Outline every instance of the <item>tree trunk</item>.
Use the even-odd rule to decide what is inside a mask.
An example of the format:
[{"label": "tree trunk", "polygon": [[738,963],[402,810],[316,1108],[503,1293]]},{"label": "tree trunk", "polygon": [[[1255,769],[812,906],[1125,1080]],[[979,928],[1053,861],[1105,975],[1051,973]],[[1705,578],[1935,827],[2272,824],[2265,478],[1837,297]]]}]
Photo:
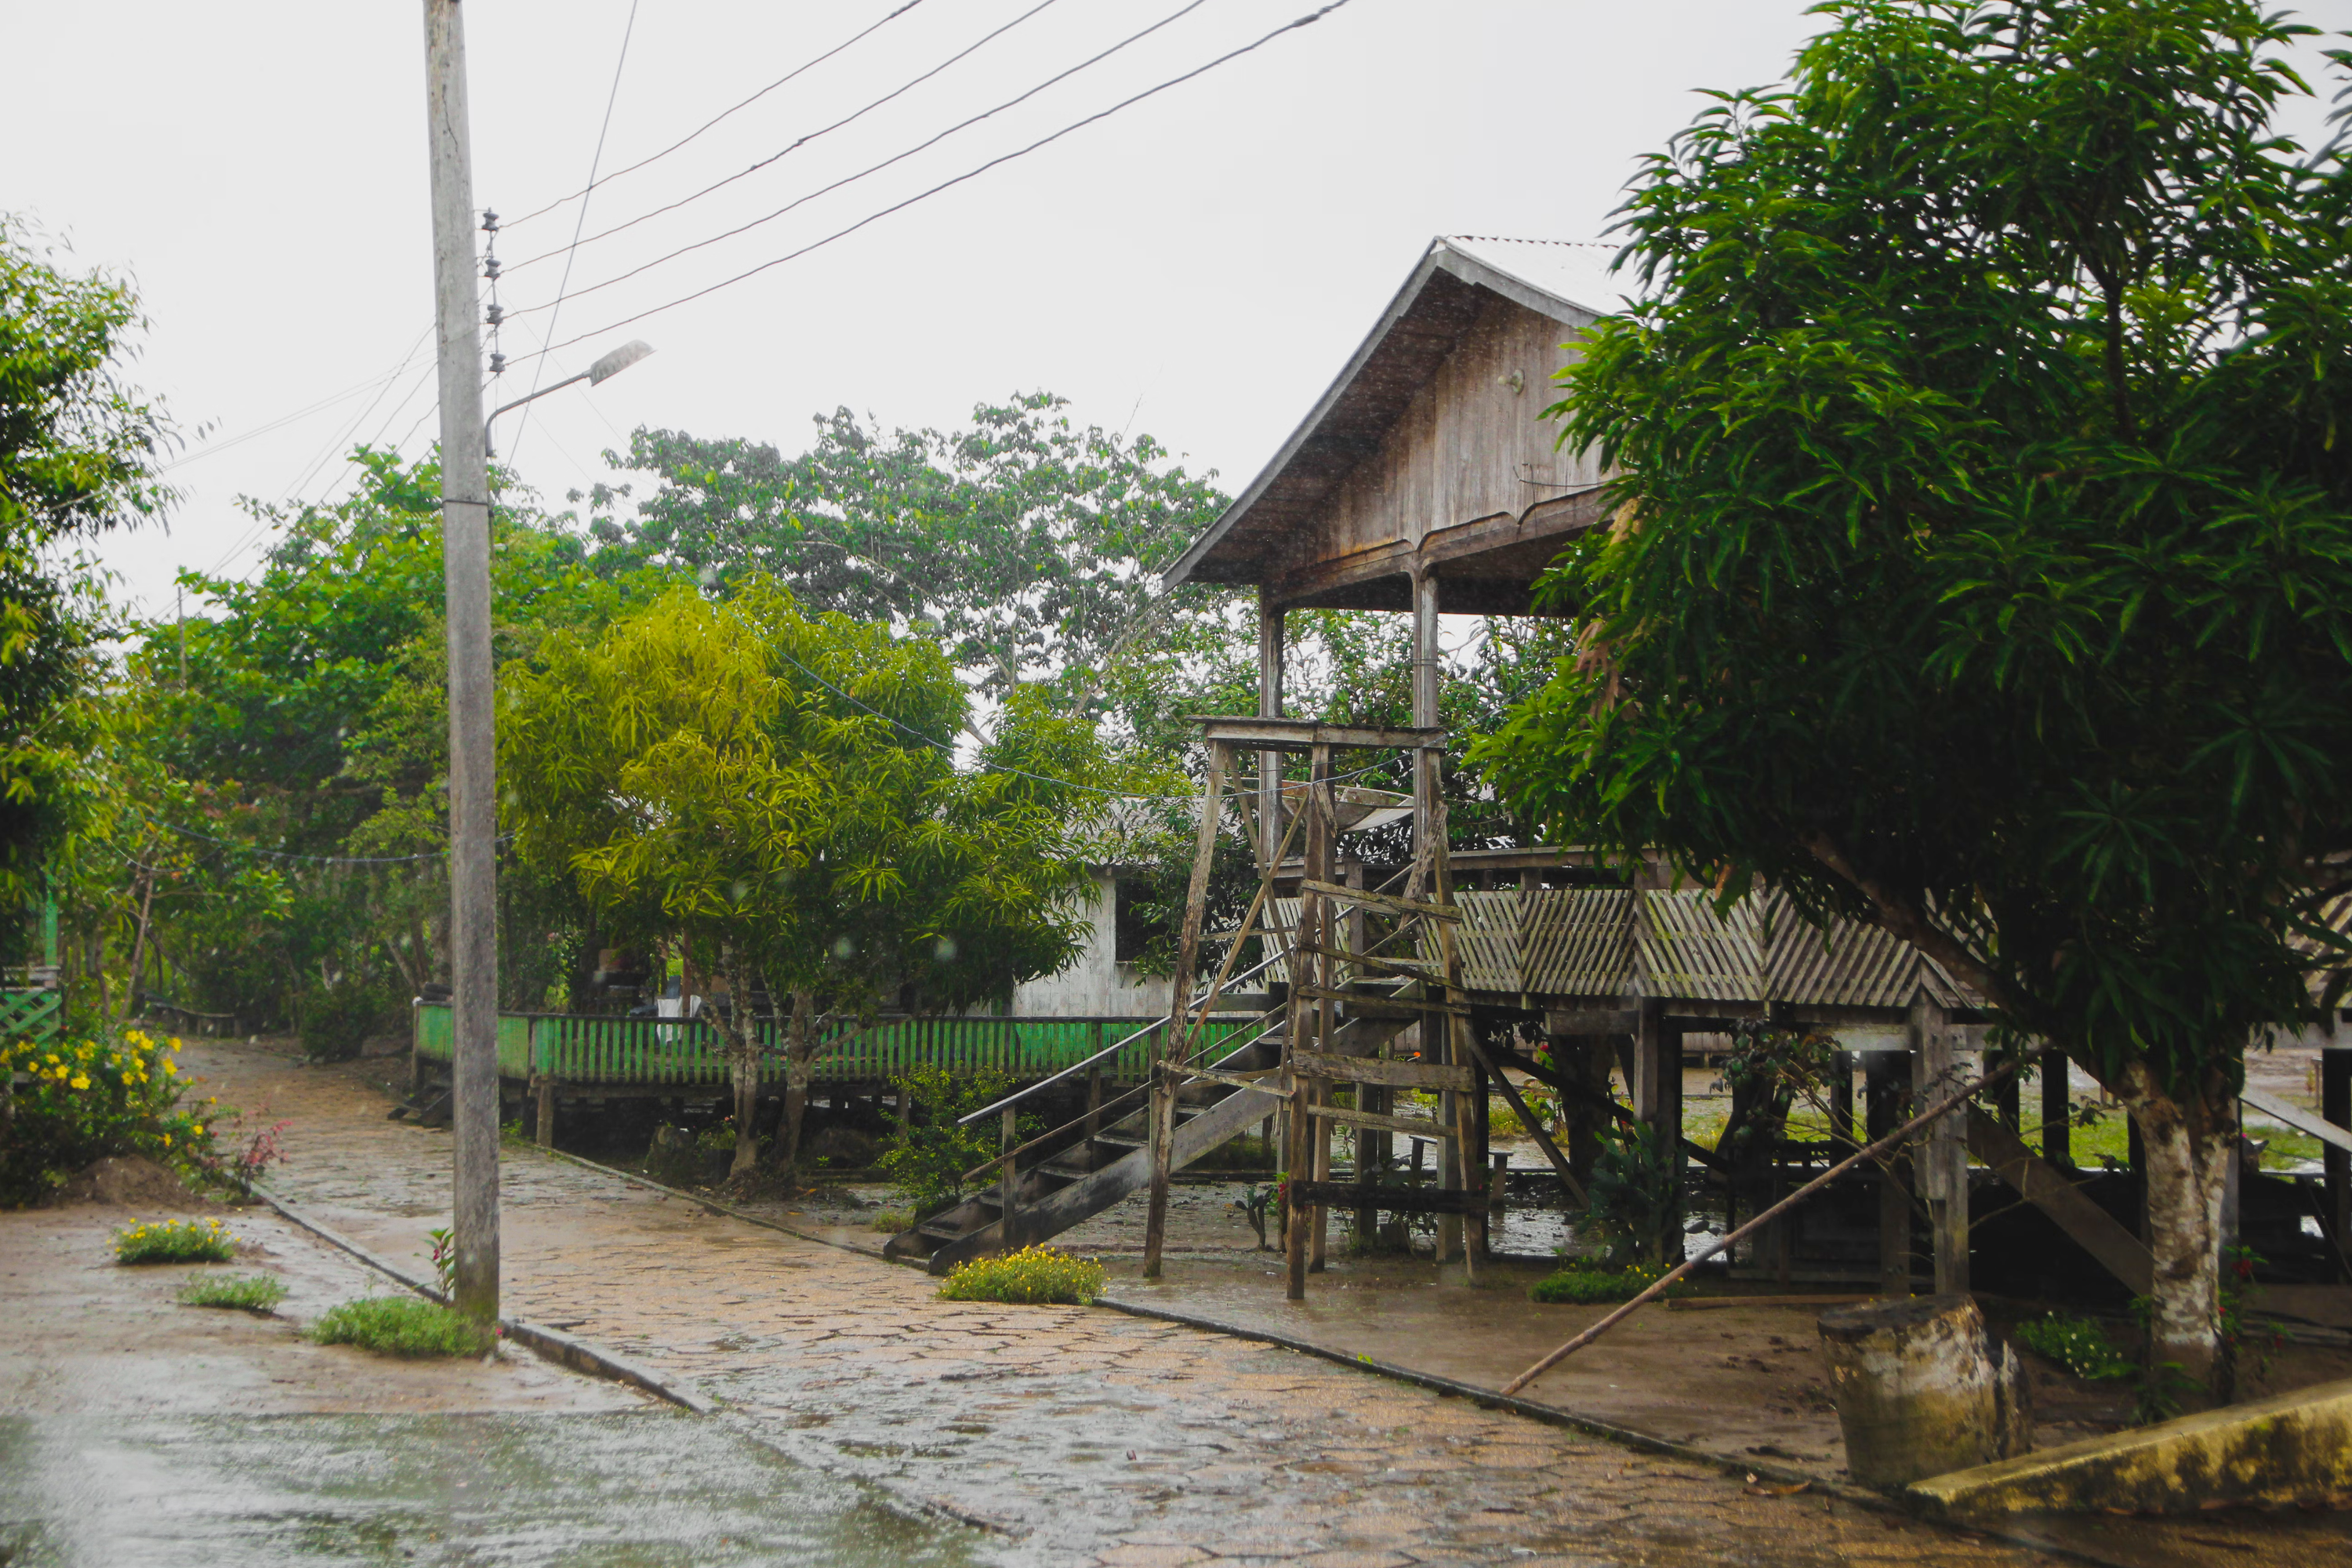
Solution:
[{"label": "tree trunk", "polygon": [[814,995],[807,990],[792,991],[792,1011],[787,1049],[787,1073],[784,1113],[780,1130],[779,1167],[789,1173],[796,1169],[803,1125],[813,1074],[813,1058],[815,1047],[814,1027]]},{"label": "tree trunk", "polygon": [[127,1025],[143,1006],[144,990],[141,971],[144,959],[154,884],[154,873],[152,868],[142,866],[139,877],[139,910],[133,942],[130,952],[126,980],[125,1008],[121,1021]]},{"label": "tree trunk", "polygon": [[2210,1084],[2197,1100],[2178,1100],[2167,1094],[2147,1065],[2135,1062],[2112,1087],[2140,1130],[2145,1152],[2150,1246],[2155,1260],[2148,1363],[2159,1391],[2170,1383],[2164,1370],[2170,1364],[2188,1381],[2179,1390],[2183,1409],[2205,1408],[2228,1399],[2232,1374],[2219,1334],[2222,1200],[2233,1142],[2224,1091]]},{"label": "tree trunk", "polygon": [[722,963],[730,991],[722,1028],[727,1038],[735,1093],[734,1124],[736,1140],[729,1178],[747,1175],[757,1168],[758,1142],[754,1122],[758,1097],[759,1026],[751,1009],[748,971],[729,952],[722,954]]}]

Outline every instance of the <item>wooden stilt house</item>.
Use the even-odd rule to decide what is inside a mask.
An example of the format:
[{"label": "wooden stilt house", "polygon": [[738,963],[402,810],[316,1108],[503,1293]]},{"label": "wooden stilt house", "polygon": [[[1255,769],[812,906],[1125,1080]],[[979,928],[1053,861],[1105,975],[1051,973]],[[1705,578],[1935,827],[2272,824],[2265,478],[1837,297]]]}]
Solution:
[{"label": "wooden stilt house", "polygon": [[[1704,891],[1676,888],[1654,866],[1604,868],[1572,847],[1450,854],[1440,787],[1446,739],[1438,728],[1440,616],[1532,613],[1535,581],[1575,535],[1606,522],[1601,474],[1588,456],[1555,449],[1556,376],[1618,294],[1602,246],[1450,236],[1435,240],[1339,376],[1264,470],[1170,571],[1167,581],[1255,587],[1261,609],[1259,712],[1202,721],[1210,752],[1193,899],[1183,930],[1181,975],[1195,975],[1209,851],[1229,793],[1249,825],[1265,880],[1230,955],[1160,1031],[1156,1081],[1061,1130],[1016,1144],[1005,1102],[1005,1154],[992,1191],[892,1245],[940,1268],[963,1257],[1043,1238],[1138,1191],[1150,1194],[1146,1272],[1157,1272],[1169,1173],[1232,1136],[1276,1121],[1291,1211],[1285,1233],[1292,1296],[1321,1264],[1328,1211],[1352,1210],[1360,1238],[1385,1214],[1437,1215],[1439,1257],[1477,1269],[1500,1184],[1486,1147],[1490,1093],[1536,1124],[1504,1070],[1535,1068],[1525,1031],[1542,1034],[1553,1088],[1604,1103],[1612,1065],[1674,1167],[1698,1159],[1731,1208],[1766,1204],[1801,1178],[1783,1144],[1756,1171],[1681,1138],[1685,1038],[1767,1022],[1871,1035],[1883,1048],[1842,1057],[1830,1142],[1802,1156],[1824,1164],[1901,1121],[1915,1098],[1958,1077],[1979,1001],[1929,958],[1871,926],[1809,927],[1769,894],[1719,912]],[[2069,1156],[2064,1073],[2046,1077],[2039,1150],[2025,1142],[2016,1095],[1937,1125],[1905,1169],[1874,1173],[1875,1257],[1861,1259],[1886,1292],[1908,1292],[1919,1259],[1939,1291],[1969,1288],[1969,1152],[2032,1205],[2059,1247],[2071,1245],[2136,1293],[2148,1288],[2150,1256],[2132,1227],[2083,1195]],[[1284,713],[1285,614],[1307,606],[1410,612],[1415,645],[1412,727],[1387,732],[1321,724]],[[1359,806],[1338,783],[1345,754],[1404,749],[1416,758],[1411,863],[1369,875],[1337,848]],[[1786,1276],[1800,1248],[1801,1211],[1747,1260]],[[1406,1180],[1399,1137],[1437,1152],[1435,1183]],[[1246,1023],[1222,1008],[1251,981],[1273,993]],[[1548,1160],[1573,1196],[1580,1161],[1537,1132]],[[1333,1142],[1353,1138],[1353,1181],[1333,1181]],[[1683,1223],[1671,1212],[1660,1221],[1666,1255],[1681,1256]]]}]

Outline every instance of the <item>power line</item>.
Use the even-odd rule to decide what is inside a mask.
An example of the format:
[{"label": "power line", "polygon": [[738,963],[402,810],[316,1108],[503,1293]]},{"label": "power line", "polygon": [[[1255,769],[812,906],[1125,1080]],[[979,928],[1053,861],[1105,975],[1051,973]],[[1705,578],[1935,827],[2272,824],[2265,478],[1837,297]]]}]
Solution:
[{"label": "power line", "polygon": [[[635,216],[574,245],[593,244],[688,205],[768,167],[803,146],[850,123],[898,98],[973,53],[990,42],[1052,5],[1056,0],[1044,0],[933,68],[836,121],[815,131],[805,133],[774,153],[682,198]],[[507,268],[508,272],[517,271],[566,251],[553,248]]]},{"label": "power line", "polygon": [[[582,295],[598,291],[704,247],[740,235],[782,216],[813,201],[912,157],[958,132],[1015,106],[1195,11],[1207,0],[1191,0],[1180,9],[1093,56],[1049,78],[1020,94],[951,126],[912,147],[802,195],[766,216],[680,247],[580,291]],[[524,314],[549,308],[543,304],[515,312]]]},{"label": "power line", "polygon": [[1329,0],[1328,4],[1228,53],[1081,120],[1015,151],[1002,155],[875,213],[805,246],[714,284],[538,351],[544,354],[606,333],[720,290],[831,244],[880,219],[973,178],[1003,163],[1020,158],[1067,135],[1265,46],[1284,34],[1309,25],[1344,6],[1349,0]]},{"label": "power line", "polygon": [[922,0],[908,0],[842,43],[807,61],[721,112],[673,144],[600,179],[593,179],[587,186],[507,223],[509,228],[542,216],[570,201],[584,199],[597,187],[645,167],[683,148],[726,119],[843,51],[918,5]]},{"label": "power line", "polygon": [[[632,0],[607,102],[591,164],[588,185],[583,192],[572,240],[565,252],[565,266],[553,305],[548,336],[553,335],[587,214],[589,195],[593,190],[633,34],[638,0]],[[533,383],[523,405],[508,456],[510,464],[514,459],[529,426],[531,412],[530,399],[537,396],[545,365],[543,357],[535,361]],[[494,261],[489,268],[494,283],[499,272]],[[493,320],[501,319],[493,311]]]},{"label": "power line", "polygon": [[227,439],[213,443],[157,467],[156,472],[167,472],[273,432],[307,416],[373,388],[379,388],[398,378],[404,372],[415,352],[412,348],[408,356],[388,371]]}]

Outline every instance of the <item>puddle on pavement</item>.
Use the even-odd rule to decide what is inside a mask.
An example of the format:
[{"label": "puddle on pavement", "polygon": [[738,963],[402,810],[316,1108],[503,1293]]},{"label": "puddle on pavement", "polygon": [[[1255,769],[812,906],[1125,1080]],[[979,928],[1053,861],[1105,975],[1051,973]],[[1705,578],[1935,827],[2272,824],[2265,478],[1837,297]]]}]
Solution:
[{"label": "puddle on pavement", "polygon": [[0,1418],[0,1562],[16,1568],[106,1568],[131,1562],[151,1568],[234,1563],[247,1568],[317,1564],[593,1564],[601,1568],[725,1568],[737,1564],[823,1564],[826,1568],[943,1568],[984,1561],[972,1532],[897,1512],[867,1488],[810,1471],[709,1421],[667,1411],[568,1416],[485,1415]]}]

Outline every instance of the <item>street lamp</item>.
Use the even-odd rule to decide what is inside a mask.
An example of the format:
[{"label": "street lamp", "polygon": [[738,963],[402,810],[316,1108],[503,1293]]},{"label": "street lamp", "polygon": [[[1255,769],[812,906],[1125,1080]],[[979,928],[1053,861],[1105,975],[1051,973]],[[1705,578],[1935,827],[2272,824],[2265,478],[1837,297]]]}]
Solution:
[{"label": "street lamp", "polygon": [[584,380],[593,385],[599,384],[655,352],[644,340],[632,340],[594,361],[588,370],[545,387],[495,409],[484,422],[485,457],[496,455],[489,438],[490,428],[498,416],[535,399]]}]

